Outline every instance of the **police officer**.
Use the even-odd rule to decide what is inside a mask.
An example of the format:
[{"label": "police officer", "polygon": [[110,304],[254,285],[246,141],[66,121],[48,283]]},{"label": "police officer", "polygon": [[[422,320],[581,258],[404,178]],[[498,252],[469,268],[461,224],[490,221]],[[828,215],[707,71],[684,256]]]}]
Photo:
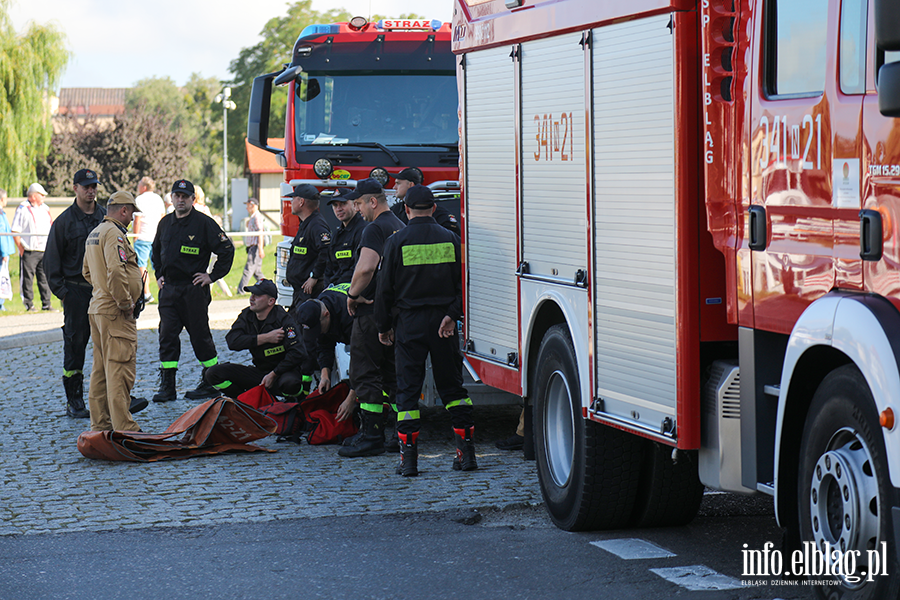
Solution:
[{"label": "police officer", "polygon": [[262,383],[272,394],[295,398],[300,395],[303,384],[299,369],[305,357],[303,341],[297,326],[284,308],[276,303],[278,293],[276,285],[270,280],[262,279],[255,285],[245,287],[243,291],[250,292],[249,307],[242,310],[226,336],[227,345],[232,351],[249,350],[252,357],[253,367],[232,363],[220,363],[209,368],[205,375],[207,382],[223,394],[233,398]]},{"label": "police officer", "polygon": [[146,399],[131,407],[130,392],[136,377],[137,334],[135,304],[143,305],[143,285],[136,254],[127,238],[127,227],[137,209],[133,195],[126,191],[116,191],[107,202],[108,213],[101,224],[88,235],[85,245],[83,275],[85,279],[93,288],[88,312],[93,343],[93,365],[90,381],[89,400],[92,431],[116,430],[125,431],[141,431],[132,417],[132,413],[147,407]]},{"label": "police officer", "polygon": [[339,226],[333,230],[324,277],[327,287],[342,283],[350,283],[355,265],[356,252],[362,232],[366,225],[365,221],[358,211],[353,201],[347,199],[342,189],[338,188],[335,193],[327,202],[340,222]]},{"label": "police officer", "polygon": [[381,343],[395,346],[397,385],[398,427],[400,442],[401,462],[397,472],[405,477],[417,475],[417,439],[419,428],[418,402],[424,380],[426,357],[430,352],[435,383],[443,403],[450,413],[457,449],[452,469],[467,471],[477,469],[473,438],[474,426],[472,402],[463,384],[462,367],[456,324],[462,317],[461,253],[459,237],[437,224],[432,216],[435,205],[431,189],[417,184],[410,188],[404,199],[409,222],[407,227],[390,238],[385,245],[375,302],[376,320]]},{"label": "police officer", "polygon": [[[159,335],[160,379],[159,392],[152,398],[157,403],[176,399],[176,377],[181,348],[179,337],[182,329],[187,329],[195,355],[203,368],[200,384],[195,389],[184,393],[187,399],[200,399],[214,397],[218,392],[203,377],[207,369],[218,363],[216,348],[209,327],[208,306],[211,301],[210,284],[223,277],[231,270],[235,246],[213,219],[193,208],[195,186],[188,180],[179,180],[174,183],[171,193],[175,210],[161,219],[152,246],[152,258],[160,292],[158,309],[160,320]],[[212,252],[218,257],[212,273],[206,274]]]},{"label": "police officer", "polygon": [[385,393],[390,401],[395,390],[394,353],[379,342],[374,311],[378,269],[386,240],[396,232],[403,229],[404,225],[390,210],[381,185],[374,179],[361,180],[355,189],[345,197],[354,201],[368,224],[361,235],[354,272],[347,298],[347,310],[354,318],[350,349],[350,374],[351,384],[359,397],[363,433],[350,445],[342,447],[338,454],[347,457],[373,456],[385,452],[384,435],[385,416],[384,411]]},{"label": "police officer", "polygon": [[286,277],[293,289],[292,312],[304,301],[316,297],[324,287],[323,277],[328,256],[327,252],[331,242],[331,233],[327,223],[319,211],[320,195],[316,188],[309,184],[300,184],[290,193],[285,196],[291,198],[292,214],[298,216],[301,222],[291,245],[291,251],[286,270]]},{"label": "police officer", "polygon": [[[417,168],[411,167],[402,170],[396,175],[389,173],[389,176],[395,179],[395,183],[394,188],[397,200],[391,207],[392,211],[405,225],[408,221],[403,200],[408,190],[414,185],[418,185],[422,184],[422,174]],[[436,204],[433,217],[438,224],[455,233],[460,236],[460,230],[458,221],[453,214],[441,205]]]},{"label": "police officer", "polygon": [[91,334],[88,310],[92,293],[91,287],[82,274],[85,251],[85,242],[89,233],[103,221],[107,211],[96,203],[98,179],[94,170],[82,169],[75,173],[73,183],[75,199],[51,225],[43,261],[43,265],[52,293],[62,301],[64,312],[63,337],[64,346],[63,367],[63,383],[67,401],[66,415],[73,418],[89,418],[89,412],[85,407],[83,393],[83,374],[86,346]]}]

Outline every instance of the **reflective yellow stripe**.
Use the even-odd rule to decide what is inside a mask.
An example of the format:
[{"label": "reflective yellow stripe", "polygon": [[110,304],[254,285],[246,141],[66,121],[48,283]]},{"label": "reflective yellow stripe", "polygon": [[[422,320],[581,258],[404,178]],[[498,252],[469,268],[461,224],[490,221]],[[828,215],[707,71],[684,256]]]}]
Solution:
[{"label": "reflective yellow stripe", "polygon": [[341,284],[336,284],[329,287],[323,291],[333,291],[345,294],[349,294],[350,283],[339,283]]},{"label": "reflective yellow stripe", "polygon": [[360,403],[360,408],[365,411],[373,413],[383,413],[383,405],[379,404]]},{"label": "reflective yellow stripe", "polygon": [[232,381],[224,381],[218,384],[213,384],[213,388],[214,387],[219,390],[223,390],[227,388],[232,385]]},{"label": "reflective yellow stripe", "polygon": [[397,421],[405,421],[418,420],[420,417],[420,413],[419,409],[414,411],[399,411],[397,414]]},{"label": "reflective yellow stripe", "polygon": [[206,361],[199,361],[202,366],[208,368],[217,364],[218,364],[218,360],[216,356],[211,359]]},{"label": "reflective yellow stripe", "polygon": [[427,265],[451,263],[455,263],[455,251],[454,246],[450,241],[445,243],[403,246],[402,251],[403,266]]},{"label": "reflective yellow stripe", "polygon": [[473,404],[471,398],[463,398],[463,399],[452,401],[446,405],[447,409],[462,405],[472,406]]},{"label": "reflective yellow stripe", "polygon": [[160,364],[161,369],[174,369],[178,367],[178,361],[162,361]]}]

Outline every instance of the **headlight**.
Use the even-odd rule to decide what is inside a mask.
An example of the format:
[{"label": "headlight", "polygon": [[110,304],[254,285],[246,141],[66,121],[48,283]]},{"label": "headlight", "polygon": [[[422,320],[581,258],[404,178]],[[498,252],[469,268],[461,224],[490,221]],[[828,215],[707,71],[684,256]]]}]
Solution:
[{"label": "headlight", "polygon": [[333,170],[333,166],[330,160],[323,158],[319,158],[314,164],[314,171],[317,176],[321,179],[327,179],[332,174]]},{"label": "headlight", "polygon": [[381,167],[376,167],[370,172],[369,176],[377,181],[384,187],[386,186],[389,180],[389,174],[387,170]]},{"label": "headlight", "polygon": [[366,18],[361,16],[357,16],[350,19],[349,23],[348,23],[351,29],[358,30],[362,29],[368,22]]}]

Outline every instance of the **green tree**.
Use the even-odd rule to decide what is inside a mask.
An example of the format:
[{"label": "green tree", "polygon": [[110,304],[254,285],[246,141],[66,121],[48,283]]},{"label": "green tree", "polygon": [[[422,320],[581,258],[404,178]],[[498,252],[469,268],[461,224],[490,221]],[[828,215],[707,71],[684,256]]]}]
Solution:
[{"label": "green tree", "polygon": [[48,153],[52,134],[50,122],[49,98],[59,81],[69,58],[63,33],[52,26],[30,23],[24,34],[17,34],[12,26],[8,11],[10,0],[0,0],[0,181],[13,195],[24,194],[26,187],[36,179],[36,164]]}]

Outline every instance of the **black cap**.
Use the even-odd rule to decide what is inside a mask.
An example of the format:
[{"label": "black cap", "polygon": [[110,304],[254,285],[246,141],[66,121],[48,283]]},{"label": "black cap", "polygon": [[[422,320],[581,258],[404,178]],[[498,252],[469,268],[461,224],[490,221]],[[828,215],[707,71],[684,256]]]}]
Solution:
[{"label": "black cap", "polygon": [[293,188],[292,192],[285,195],[284,197],[298,197],[306,199],[319,199],[320,195],[318,189],[314,186],[310,184],[300,184]]},{"label": "black cap", "polygon": [[414,167],[409,167],[396,174],[388,174],[392,177],[398,180],[403,180],[408,181],[414,184],[422,184],[422,174],[420,170]]},{"label": "black cap", "polygon": [[88,169],[81,169],[74,174],[74,183],[84,186],[100,183],[95,171]]},{"label": "black cap", "polygon": [[407,192],[403,200],[406,206],[415,209],[426,209],[434,206],[434,197],[430,188],[422,185],[413,185]]},{"label": "black cap", "polygon": [[320,303],[316,300],[307,300],[299,306],[294,314],[295,322],[300,325],[311,329],[315,329],[320,326],[321,310]]},{"label": "black cap", "polygon": [[172,194],[177,193],[181,193],[193,196],[195,193],[193,184],[190,181],[182,179],[175,182],[173,185],[171,192]]},{"label": "black cap", "polygon": [[264,279],[253,285],[244,287],[244,291],[248,292],[255,295],[267,295],[273,298],[277,299],[278,295],[278,291],[274,282],[270,280]]},{"label": "black cap", "polygon": [[371,194],[379,194],[383,193],[383,187],[376,179],[368,178],[358,182],[357,187],[344,197],[348,200],[354,200],[364,195]]},{"label": "black cap", "polygon": [[335,188],[332,196],[329,197],[327,204],[330,205],[335,202],[344,202],[348,200],[346,196],[349,192],[348,188]]}]

